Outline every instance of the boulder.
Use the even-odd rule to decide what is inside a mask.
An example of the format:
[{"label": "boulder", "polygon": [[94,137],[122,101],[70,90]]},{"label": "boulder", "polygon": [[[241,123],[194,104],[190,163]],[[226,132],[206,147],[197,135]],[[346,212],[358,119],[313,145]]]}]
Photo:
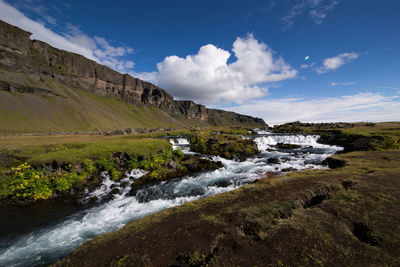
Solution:
[{"label": "boulder", "polygon": [[123,167],[126,166],[127,162],[130,158],[128,154],[125,152],[114,152],[112,156],[115,162],[119,167]]},{"label": "boulder", "polygon": [[339,159],[332,157],[328,157],[327,159],[322,162],[326,164],[327,164],[329,168],[334,169],[344,167],[346,165],[346,161],[344,160]]},{"label": "boulder", "polygon": [[279,164],[280,163],[280,159],[278,158],[268,158],[268,163],[271,164]]}]

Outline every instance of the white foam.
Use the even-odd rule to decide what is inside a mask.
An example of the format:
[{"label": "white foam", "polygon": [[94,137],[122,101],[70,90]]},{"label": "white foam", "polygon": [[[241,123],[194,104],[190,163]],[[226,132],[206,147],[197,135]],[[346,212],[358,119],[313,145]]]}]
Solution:
[{"label": "white foam", "polygon": [[299,145],[303,147],[307,147],[309,146],[315,148],[330,149],[336,152],[344,149],[340,147],[321,144],[317,142],[320,136],[316,135],[304,135],[294,134],[292,135],[269,135],[258,137],[254,139],[257,145],[259,150],[265,150],[270,149],[275,146],[279,143],[292,144]]},{"label": "white foam", "polygon": [[135,180],[140,178],[149,172],[141,169],[134,169],[132,170],[126,174],[129,179],[133,179]]},{"label": "white foam", "polygon": [[266,130],[260,129],[254,129],[255,132],[260,135],[270,134],[272,132],[270,132],[265,129]]},{"label": "white foam", "polygon": [[179,147],[183,146],[187,146],[191,144],[190,143],[188,139],[186,138],[178,137],[180,138],[173,138],[169,139],[169,141],[172,145],[174,151],[175,150]]},{"label": "white foam", "polygon": [[84,200],[84,202],[86,202],[95,197],[99,200],[100,200],[106,196],[108,196],[114,188],[118,189],[121,195],[122,194],[123,195],[127,193],[127,186],[123,187],[122,188],[121,184],[125,183],[129,185],[130,186],[133,181],[134,180],[138,179],[149,172],[139,169],[134,169],[129,172],[125,173],[126,177],[117,182],[112,180],[110,176],[107,172],[103,172],[101,175],[102,179],[103,178],[101,186],[92,192],[88,193]]}]

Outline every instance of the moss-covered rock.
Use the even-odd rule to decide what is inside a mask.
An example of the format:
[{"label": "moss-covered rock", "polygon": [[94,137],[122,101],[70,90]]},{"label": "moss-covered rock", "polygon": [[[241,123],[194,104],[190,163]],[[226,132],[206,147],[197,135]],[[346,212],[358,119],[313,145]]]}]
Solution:
[{"label": "moss-covered rock", "polygon": [[191,136],[190,140],[191,144],[191,149],[196,152],[204,154],[219,156],[228,159],[237,159],[241,161],[245,160],[249,157],[253,156],[259,153],[258,148],[256,144],[253,140],[249,139],[244,139],[237,135],[231,134],[211,133],[201,132]]}]

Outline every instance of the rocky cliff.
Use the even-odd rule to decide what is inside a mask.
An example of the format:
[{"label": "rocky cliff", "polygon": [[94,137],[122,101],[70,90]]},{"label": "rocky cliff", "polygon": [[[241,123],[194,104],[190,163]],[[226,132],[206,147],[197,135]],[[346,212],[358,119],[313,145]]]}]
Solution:
[{"label": "rocky cliff", "polygon": [[[151,105],[171,114],[183,114],[188,118],[207,122],[214,124],[225,122],[264,126],[265,122],[261,119],[225,111],[208,109],[203,105],[196,104],[192,101],[177,101],[164,90],[152,84],[133,77],[128,74],[122,74],[94,61],[77,54],[57,49],[44,42],[30,39],[30,33],[19,28],[0,21],[0,68],[13,72],[46,77],[74,88],[91,92],[103,96],[113,97],[129,103]],[[0,89],[11,91],[36,92],[47,93],[34,88],[30,90],[25,85],[7,81],[3,79],[0,84]]]}]

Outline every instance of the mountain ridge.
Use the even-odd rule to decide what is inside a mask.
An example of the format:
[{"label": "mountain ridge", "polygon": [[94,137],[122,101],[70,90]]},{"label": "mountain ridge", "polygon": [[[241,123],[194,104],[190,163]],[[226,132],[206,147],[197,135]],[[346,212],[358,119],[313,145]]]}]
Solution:
[{"label": "mountain ridge", "polygon": [[112,98],[135,105],[143,104],[152,106],[173,115],[182,115],[188,119],[206,123],[212,125],[238,124],[256,126],[267,126],[262,119],[222,110],[209,109],[202,105],[189,100],[176,100],[163,89],[151,83],[143,81],[128,74],[123,74],[80,55],[55,48],[44,42],[30,39],[31,33],[4,22],[0,20],[0,68],[6,70],[4,75],[0,75],[0,90],[10,92],[38,94],[46,97],[55,93],[41,86],[34,86],[18,79],[11,79],[6,76],[11,72],[15,77],[15,73],[33,76],[42,81],[48,79],[54,82],[98,95]]}]

